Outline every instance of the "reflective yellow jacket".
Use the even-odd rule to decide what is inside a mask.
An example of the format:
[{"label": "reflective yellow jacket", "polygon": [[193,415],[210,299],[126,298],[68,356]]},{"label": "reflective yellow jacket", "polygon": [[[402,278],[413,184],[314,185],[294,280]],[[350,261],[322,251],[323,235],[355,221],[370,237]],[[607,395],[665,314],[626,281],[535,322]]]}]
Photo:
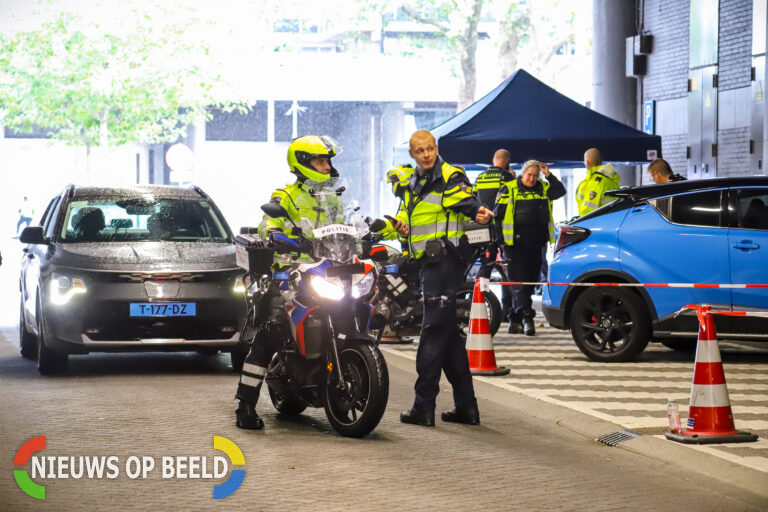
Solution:
[{"label": "reflective yellow jacket", "polygon": [[579,216],[584,215],[604,205],[614,201],[615,198],[604,196],[605,192],[619,188],[620,177],[616,172],[611,164],[609,163],[604,165],[589,168],[585,179],[578,185],[576,195]]}]

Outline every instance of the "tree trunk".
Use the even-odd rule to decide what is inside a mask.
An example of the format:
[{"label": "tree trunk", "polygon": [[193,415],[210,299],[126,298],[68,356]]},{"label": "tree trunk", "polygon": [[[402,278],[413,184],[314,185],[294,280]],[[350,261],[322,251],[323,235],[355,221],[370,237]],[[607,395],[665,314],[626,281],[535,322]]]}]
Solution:
[{"label": "tree trunk", "polygon": [[476,55],[478,36],[478,26],[483,4],[483,0],[475,0],[473,6],[473,11],[471,16],[467,20],[467,24],[460,40],[461,44],[461,66],[462,74],[459,95],[458,111],[463,110],[474,102],[476,87]]},{"label": "tree trunk", "polygon": [[500,79],[504,80],[510,76],[517,68],[518,61],[517,57],[517,53],[520,41],[516,26],[509,23],[499,22],[499,33],[501,40],[499,47],[498,53],[500,69]]},{"label": "tree trunk", "polygon": [[91,160],[92,156],[91,151],[91,144],[86,142],[86,168],[85,179],[86,183],[90,182],[91,169],[92,165]]}]

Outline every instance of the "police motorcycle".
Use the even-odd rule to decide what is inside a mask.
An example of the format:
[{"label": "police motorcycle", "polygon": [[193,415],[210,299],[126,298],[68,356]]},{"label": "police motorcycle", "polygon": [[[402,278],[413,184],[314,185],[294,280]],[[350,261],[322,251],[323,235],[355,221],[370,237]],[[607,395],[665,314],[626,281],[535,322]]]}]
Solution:
[{"label": "police motorcycle", "polygon": [[[423,313],[423,301],[417,263],[411,260],[408,255],[393,247],[385,245],[388,256],[386,264],[379,263],[379,294],[374,304],[378,315],[383,318],[384,330],[387,336],[398,337],[418,336],[421,330]],[[457,293],[457,317],[460,327],[466,330],[469,326],[475,281],[469,277],[473,266],[468,266],[465,271],[463,283]],[[470,221],[465,226],[469,244],[474,251],[473,261],[480,256],[491,239],[489,227]],[[491,335],[495,335],[499,328],[503,316],[501,304],[493,292],[487,291],[484,295]],[[370,220],[370,233],[367,237],[375,242],[380,241],[381,237],[377,232],[383,230],[386,224],[382,219]],[[384,216],[394,224],[395,218]]]},{"label": "police motorcycle", "polygon": [[[320,213],[314,223],[304,217],[299,225],[293,224],[284,208],[273,202],[260,207],[271,218],[285,217],[293,226],[294,239],[277,233],[265,241],[256,235],[240,235],[237,239],[238,263],[248,271],[250,309],[243,333],[272,328],[271,324],[289,325],[289,329],[272,329],[282,340],[281,347],[272,359],[265,378],[272,404],[283,415],[298,415],[308,407],[323,407],[333,428],[343,436],[364,437],[378,425],[388,402],[389,382],[387,365],[374,337],[369,332],[373,308],[372,302],[377,293],[378,271],[369,254],[362,254],[362,237],[367,231],[367,226],[358,222],[354,215],[340,216],[337,207],[343,186],[334,191],[322,190],[315,194],[319,206],[314,209]],[[263,298],[274,285],[280,289],[278,301],[266,301],[270,310],[266,315],[257,313]],[[272,264],[274,253],[278,263]],[[321,217],[332,221],[320,222]]]}]

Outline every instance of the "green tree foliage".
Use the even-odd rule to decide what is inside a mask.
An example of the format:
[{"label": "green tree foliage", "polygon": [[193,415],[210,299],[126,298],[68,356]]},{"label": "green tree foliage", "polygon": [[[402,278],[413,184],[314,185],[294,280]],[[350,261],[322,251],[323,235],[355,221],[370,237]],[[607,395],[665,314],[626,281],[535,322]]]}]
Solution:
[{"label": "green tree foliage", "polygon": [[159,12],[155,15],[128,9],[115,9],[121,16],[120,23],[102,23],[85,19],[79,14],[60,12],[32,29],[0,34],[0,124],[19,131],[31,131],[35,126],[50,130],[50,137],[89,148],[96,146],[119,145],[131,142],[159,142],[176,140],[191,122],[209,117],[208,108],[213,106],[227,110],[244,107],[231,102],[221,103],[214,98],[213,89],[221,80],[207,68],[207,48],[188,35],[193,28],[190,18]]},{"label": "green tree foliage", "polygon": [[[448,62],[457,66],[460,70],[460,82],[458,96],[459,111],[465,108],[474,101],[477,80],[476,57],[478,38],[478,28],[483,11],[485,0],[411,0],[407,1],[397,0],[380,0],[376,2],[365,2],[368,9],[383,10],[396,10],[413,20],[424,25],[426,29],[431,31],[438,42],[443,44]],[[423,34],[416,34],[412,37],[416,39],[423,38]]]}]

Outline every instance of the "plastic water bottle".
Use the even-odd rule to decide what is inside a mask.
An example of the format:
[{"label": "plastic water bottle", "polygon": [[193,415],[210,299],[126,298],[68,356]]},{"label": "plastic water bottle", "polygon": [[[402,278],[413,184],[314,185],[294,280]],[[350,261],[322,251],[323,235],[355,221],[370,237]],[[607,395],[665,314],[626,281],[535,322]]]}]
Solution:
[{"label": "plastic water bottle", "polygon": [[676,401],[669,398],[667,406],[667,411],[670,429],[674,433],[682,433],[682,428],[678,405]]}]

